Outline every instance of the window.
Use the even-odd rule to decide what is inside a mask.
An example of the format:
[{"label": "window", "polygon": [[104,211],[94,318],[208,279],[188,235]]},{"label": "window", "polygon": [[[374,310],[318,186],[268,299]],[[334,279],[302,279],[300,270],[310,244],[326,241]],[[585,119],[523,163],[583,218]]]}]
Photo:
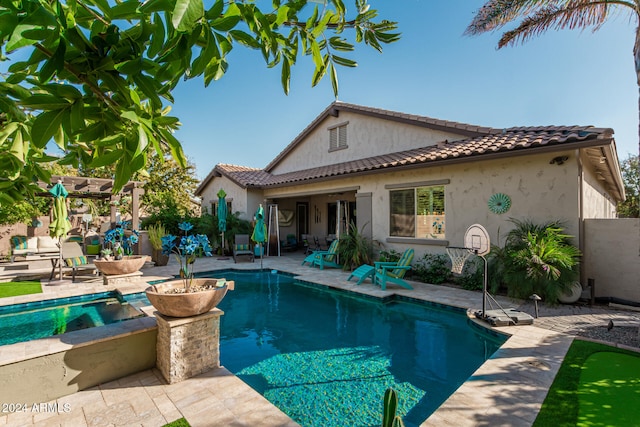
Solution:
[{"label": "window", "polygon": [[[216,199],[215,201],[211,201],[211,215],[216,216],[217,216],[219,202]],[[231,213],[232,212],[232,200],[227,199],[226,201],[227,207],[227,212]]]},{"label": "window", "polygon": [[444,194],[444,186],[429,186],[390,191],[390,236],[434,239],[445,239],[445,217]]},{"label": "window", "polygon": [[347,124],[342,124],[329,129],[329,151],[333,151],[347,148]]}]

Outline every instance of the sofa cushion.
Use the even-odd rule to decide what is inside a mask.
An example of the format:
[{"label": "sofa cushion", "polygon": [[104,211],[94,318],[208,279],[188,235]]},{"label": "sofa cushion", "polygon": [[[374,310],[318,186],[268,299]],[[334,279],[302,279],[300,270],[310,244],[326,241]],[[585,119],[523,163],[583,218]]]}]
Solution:
[{"label": "sofa cushion", "polygon": [[38,239],[38,248],[40,251],[44,249],[52,249],[56,251],[59,249],[56,240],[49,236],[39,236]]},{"label": "sofa cushion", "polygon": [[69,258],[65,259],[66,266],[73,267],[89,264],[86,256],[78,256],[80,257]]},{"label": "sofa cushion", "polygon": [[11,244],[13,249],[19,249],[17,250],[23,249],[27,249],[27,237],[25,236],[12,236],[11,239]]}]

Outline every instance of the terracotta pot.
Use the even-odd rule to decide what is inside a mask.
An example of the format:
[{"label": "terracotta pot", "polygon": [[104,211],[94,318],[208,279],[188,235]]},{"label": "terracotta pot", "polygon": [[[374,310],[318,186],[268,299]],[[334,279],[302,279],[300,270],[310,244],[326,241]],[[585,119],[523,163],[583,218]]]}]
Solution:
[{"label": "terracotta pot", "polygon": [[[164,315],[172,317],[190,317],[205,313],[211,310],[223,299],[226,294],[228,289],[227,285],[214,289],[189,293],[165,293],[169,290],[175,288],[182,288],[185,283],[181,280],[173,280],[148,287],[145,291],[147,297],[156,310]],[[192,286],[204,285],[212,285],[216,283],[218,279],[193,279]]]},{"label": "terracotta pot", "polygon": [[147,256],[132,255],[123,257],[121,260],[94,260],[94,263],[100,272],[105,275],[118,275],[129,274],[137,271],[144,265],[147,260]]}]

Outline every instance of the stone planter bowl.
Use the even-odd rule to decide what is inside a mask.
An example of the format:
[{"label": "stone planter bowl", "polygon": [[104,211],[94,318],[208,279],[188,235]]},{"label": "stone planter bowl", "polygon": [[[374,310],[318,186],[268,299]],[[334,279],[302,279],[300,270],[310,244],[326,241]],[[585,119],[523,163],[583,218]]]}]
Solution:
[{"label": "stone planter bowl", "polygon": [[129,274],[137,271],[144,265],[147,260],[148,256],[133,255],[124,257],[120,260],[94,260],[93,262],[101,273],[108,276],[111,275],[120,275]]},{"label": "stone planter bowl", "polygon": [[[156,310],[163,315],[173,317],[190,317],[205,313],[211,310],[223,299],[226,294],[228,289],[227,285],[214,289],[189,293],[165,293],[169,290],[175,288],[181,288],[185,285],[182,280],[173,280],[148,287],[145,291],[147,297]],[[193,279],[193,285],[215,284],[218,279]]]}]

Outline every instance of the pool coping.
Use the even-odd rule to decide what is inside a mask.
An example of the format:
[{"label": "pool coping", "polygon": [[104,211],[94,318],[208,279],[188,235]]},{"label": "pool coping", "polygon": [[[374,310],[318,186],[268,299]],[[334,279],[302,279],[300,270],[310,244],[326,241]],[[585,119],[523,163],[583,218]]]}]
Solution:
[{"label": "pool coping", "polygon": [[[533,326],[515,326],[496,328],[485,323],[481,326],[510,336],[497,352],[474,372],[421,426],[442,425],[471,426],[490,423],[529,426],[535,418],[573,337]],[[339,289],[345,289],[361,294],[382,298],[397,295],[463,309],[478,307],[481,295],[475,292],[413,282],[414,290],[390,288],[384,291],[366,282],[359,286],[346,280],[348,273],[337,270],[321,270],[298,266],[299,260],[268,258],[266,270],[274,269],[294,275],[297,279]],[[256,270],[256,264],[251,263],[233,264],[219,261],[199,264],[197,271]],[[128,288],[119,285],[123,293],[139,292],[147,286],[146,281],[170,278],[172,274],[162,274],[162,268],[154,267],[153,272],[156,276],[142,276],[144,281]],[[142,327],[150,327],[151,322],[155,325],[155,320],[147,318],[138,318],[110,325],[113,332],[128,333],[131,325],[124,324],[138,320]],[[105,286],[101,285],[73,291],[77,294],[95,293],[95,289],[105,290]],[[27,349],[15,353],[34,354],[36,350]],[[79,341],[74,344],[64,343],[59,348],[83,344]],[[77,334],[86,331],[72,331],[79,340],[85,334]],[[171,266],[166,272],[175,272],[175,266]],[[1,346],[0,351],[0,361],[4,357]],[[35,343],[42,340],[36,340],[21,344]]]}]

